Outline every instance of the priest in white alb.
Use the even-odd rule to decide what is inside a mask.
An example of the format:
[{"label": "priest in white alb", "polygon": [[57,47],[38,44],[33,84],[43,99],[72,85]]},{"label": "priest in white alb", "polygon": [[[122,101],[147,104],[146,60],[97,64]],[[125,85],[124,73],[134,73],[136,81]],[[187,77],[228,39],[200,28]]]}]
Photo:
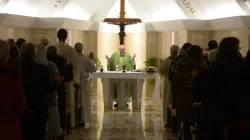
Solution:
[{"label": "priest in white alb", "polygon": [[[133,57],[128,53],[126,51],[125,45],[120,45],[119,50],[111,55],[111,57],[110,57],[107,55],[105,56],[107,60],[107,69],[110,71],[121,71],[123,70],[123,66],[125,66],[125,70],[128,71],[134,70],[135,63],[135,59],[136,55],[134,53]],[[128,84],[126,85],[128,90],[128,91],[126,95],[125,100],[128,101],[130,96],[130,89]],[[117,92],[118,90],[116,85],[115,87],[114,100],[118,99],[117,98]],[[114,105],[116,106],[117,108],[119,103],[118,103]]]},{"label": "priest in white alb", "polygon": [[90,123],[91,123],[91,101],[89,87],[89,82],[88,77],[89,79],[89,74],[95,72],[96,70],[96,68],[94,62],[94,55],[92,52],[88,55],[90,56],[83,55],[82,50],[83,52],[83,44],[81,43],[76,43],[74,47],[77,52],[79,55],[83,64],[84,72],[80,73],[81,79],[80,89],[78,95],[77,95],[79,100],[80,98],[81,109],[81,113],[80,122],[82,126],[86,125],[86,128],[88,128]]},{"label": "priest in white alb", "polygon": [[170,51],[171,55],[165,59],[164,59],[159,68],[159,70],[158,70],[161,75],[163,79],[163,119],[164,125],[165,127],[169,127],[171,118],[170,117],[168,105],[169,104],[171,103],[171,84],[169,80],[169,72],[171,64],[171,63],[175,62],[178,56],[179,47],[176,45],[172,45],[170,49]]},{"label": "priest in white alb", "polygon": [[80,72],[84,72],[84,70],[82,66],[83,64],[80,58],[80,57],[75,50],[75,49],[65,42],[67,38],[68,34],[66,30],[64,29],[60,29],[57,33],[57,35],[59,42],[55,45],[58,49],[58,54],[64,58],[66,62],[67,65],[72,65],[73,67],[73,78],[71,82],[69,82],[65,83],[68,91],[68,97],[67,99],[69,103],[70,119],[69,123],[71,128],[75,127],[75,110],[74,91],[74,84],[79,84],[81,83],[80,76]]}]

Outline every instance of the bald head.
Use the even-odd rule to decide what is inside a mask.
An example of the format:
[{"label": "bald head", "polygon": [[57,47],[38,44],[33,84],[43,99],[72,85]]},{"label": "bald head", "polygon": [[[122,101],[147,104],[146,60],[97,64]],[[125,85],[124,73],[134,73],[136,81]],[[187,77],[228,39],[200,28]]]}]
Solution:
[{"label": "bald head", "polygon": [[41,43],[39,43],[45,46],[49,45],[49,40],[47,38],[43,38],[42,40],[41,38]]},{"label": "bald head", "polygon": [[10,46],[9,45],[6,41],[2,40],[0,40],[0,61],[3,63],[5,63],[9,55],[10,50]]},{"label": "bald head", "polygon": [[125,53],[125,49],[126,51],[125,46],[126,45],[120,45],[119,49],[120,55],[124,55]]}]

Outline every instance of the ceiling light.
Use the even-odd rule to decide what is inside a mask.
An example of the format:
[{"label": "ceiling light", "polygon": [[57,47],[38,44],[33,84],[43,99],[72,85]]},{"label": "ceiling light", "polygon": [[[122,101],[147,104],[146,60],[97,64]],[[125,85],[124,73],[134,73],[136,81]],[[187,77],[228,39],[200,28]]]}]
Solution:
[{"label": "ceiling light", "polygon": [[249,0],[245,2],[248,7],[250,8],[250,1]]}]

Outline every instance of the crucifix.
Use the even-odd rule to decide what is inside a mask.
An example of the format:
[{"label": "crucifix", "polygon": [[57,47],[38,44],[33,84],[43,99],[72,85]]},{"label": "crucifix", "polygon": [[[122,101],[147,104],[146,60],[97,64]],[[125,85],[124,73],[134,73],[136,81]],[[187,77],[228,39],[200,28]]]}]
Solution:
[{"label": "crucifix", "polygon": [[103,22],[108,22],[109,24],[118,25],[120,28],[120,32],[118,33],[120,40],[120,45],[124,45],[124,40],[126,35],[125,30],[125,26],[128,25],[134,24],[142,22],[140,19],[134,18],[125,18],[125,13],[126,15],[125,8],[125,0],[120,0],[120,17],[118,18],[105,18]]}]

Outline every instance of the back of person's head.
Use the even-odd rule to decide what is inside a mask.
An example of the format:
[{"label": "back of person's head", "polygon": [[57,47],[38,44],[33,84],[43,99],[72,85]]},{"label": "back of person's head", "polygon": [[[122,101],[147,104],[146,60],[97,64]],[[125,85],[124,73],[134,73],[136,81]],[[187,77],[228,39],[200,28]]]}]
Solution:
[{"label": "back of person's head", "polygon": [[23,60],[34,60],[34,59],[36,55],[36,48],[34,44],[32,43],[27,42],[26,44],[26,42],[22,44],[21,48],[20,52],[21,50],[21,56]]},{"label": "back of person's head", "polygon": [[250,65],[250,50],[248,50],[245,60],[245,63],[248,65]]},{"label": "back of person's head", "polygon": [[68,34],[66,29],[60,28],[62,29],[59,29],[57,33],[57,38],[58,36],[59,41],[65,41],[67,38]]},{"label": "back of person's head", "polygon": [[179,55],[184,55],[185,53],[182,47],[181,47],[178,52],[179,52]]},{"label": "back of person's head", "polygon": [[246,57],[249,58],[250,58],[250,50],[248,50]]},{"label": "back of person's head", "polygon": [[170,49],[171,56],[172,55],[178,55],[179,47],[178,45],[172,45]]},{"label": "back of person's head", "polygon": [[35,61],[40,64],[47,65],[48,65],[47,55],[47,51],[46,46],[45,46],[41,44],[34,45],[36,46],[36,56]]},{"label": "back of person's head", "polygon": [[53,45],[51,45],[47,47],[47,55],[57,55],[58,53],[57,47]]},{"label": "back of person's head", "polygon": [[10,48],[9,44],[5,41],[4,40],[0,40],[0,62],[2,63],[6,63],[8,56],[9,56]]},{"label": "back of person's head", "polygon": [[49,40],[47,38],[43,38],[43,40],[42,38],[40,44],[44,45],[45,46],[49,45]]},{"label": "back of person's head", "polygon": [[192,45],[191,43],[190,43],[185,43],[182,47],[182,48],[184,52],[185,54],[186,52]]},{"label": "back of person's head", "polygon": [[14,39],[10,38],[5,41],[10,44],[14,44],[15,43]]},{"label": "back of person's head", "polygon": [[77,52],[81,52],[83,49],[83,44],[78,42],[78,43],[75,44],[74,47]]},{"label": "back of person's head", "polygon": [[208,46],[209,50],[217,49],[218,45],[217,41],[213,40],[211,40],[210,42],[209,40]]},{"label": "back of person's head", "polygon": [[10,54],[9,52],[10,56],[11,57],[19,57],[20,55],[18,46],[16,44],[12,43],[11,45],[10,43]]},{"label": "back of person's head", "polygon": [[187,57],[193,59],[201,60],[202,58],[203,53],[201,47],[197,45],[193,45],[187,50],[186,55]]},{"label": "back of person's head", "polygon": [[235,59],[240,58],[239,53],[239,46],[240,42],[239,39],[238,39],[234,37],[227,37],[223,39],[220,43],[219,47],[219,51],[217,55],[217,61],[230,61]]},{"label": "back of person's head", "polygon": [[25,44],[26,40],[23,38],[18,38],[18,41],[17,39],[16,44],[19,48],[19,50],[24,42]]},{"label": "back of person's head", "polygon": [[12,43],[11,45],[10,43],[10,50],[8,64],[14,66],[19,66],[21,62],[21,60],[18,46],[16,44]]}]

